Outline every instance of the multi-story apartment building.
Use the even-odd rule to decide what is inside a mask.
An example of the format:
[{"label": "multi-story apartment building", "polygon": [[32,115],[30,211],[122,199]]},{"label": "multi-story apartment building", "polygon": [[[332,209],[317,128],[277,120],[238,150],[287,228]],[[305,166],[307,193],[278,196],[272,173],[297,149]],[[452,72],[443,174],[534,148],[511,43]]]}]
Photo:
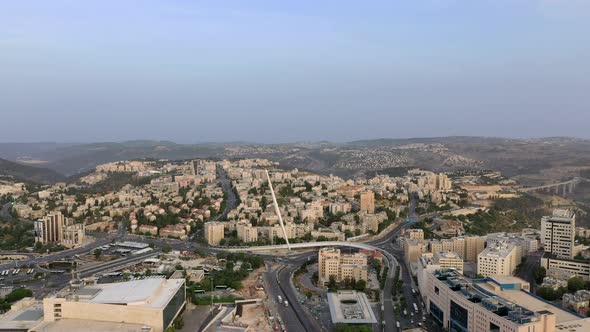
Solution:
[{"label": "multi-story apartment building", "polygon": [[443,252],[433,253],[432,263],[438,265],[442,268],[452,268],[458,271],[462,272],[464,263],[463,259],[456,253],[451,251]]},{"label": "multi-story apartment building", "polygon": [[413,239],[403,238],[402,242],[404,250],[404,258],[408,264],[416,263],[422,254],[422,253],[426,252],[427,246],[425,243],[417,239]]},{"label": "multi-story apartment building", "polygon": [[44,244],[51,243],[60,244],[70,248],[83,244],[85,239],[85,228],[83,224],[74,224],[72,219],[64,217],[62,213],[58,211],[53,211],[40,220],[34,222],[35,238],[36,242],[40,242]]},{"label": "multi-story apartment building", "polygon": [[430,241],[430,251],[434,253],[439,252],[444,252],[451,251],[457,253],[462,259],[465,255],[465,239],[462,237],[455,237],[450,239],[434,240]]},{"label": "multi-story apartment building", "polygon": [[405,235],[406,233],[406,237],[410,239],[416,239],[420,241],[424,241],[424,231],[421,229],[407,229]]},{"label": "multi-story apartment building", "polygon": [[257,228],[252,226],[252,224],[248,222],[241,222],[237,224],[237,234],[238,238],[247,243],[252,242],[256,242],[258,239],[258,233]]},{"label": "multi-story apartment building", "polygon": [[360,193],[360,208],[361,212],[365,212],[371,214],[375,212],[375,203],[374,199],[375,197],[374,192],[370,191],[365,191]]},{"label": "multi-story apartment building", "polygon": [[358,280],[368,280],[367,256],[361,253],[349,254],[342,254],[338,248],[321,248],[318,253],[318,270],[319,279],[322,284],[325,284],[329,282],[331,276],[333,276],[338,283],[346,278]]},{"label": "multi-story apartment building", "polygon": [[35,223],[36,242],[47,243],[60,243],[63,238],[63,230],[67,220],[61,212],[52,212],[36,222]]},{"label": "multi-story apartment building", "polygon": [[67,225],[63,231],[63,237],[61,243],[63,245],[66,247],[71,248],[78,246],[84,243],[85,237],[85,225],[81,223]]},{"label": "multi-story apartment building", "polygon": [[224,239],[224,224],[219,222],[206,222],[204,225],[204,234],[208,244],[211,245],[219,245],[222,239]]},{"label": "multi-story apartment building", "polygon": [[352,207],[350,203],[346,202],[335,202],[329,204],[329,212],[334,215],[341,213],[348,213],[351,211]]},{"label": "multi-story apartment building", "polygon": [[478,236],[464,236],[465,244],[465,254],[463,257],[464,261],[469,262],[477,262],[477,258],[480,253],[484,250],[485,246],[485,238]]}]

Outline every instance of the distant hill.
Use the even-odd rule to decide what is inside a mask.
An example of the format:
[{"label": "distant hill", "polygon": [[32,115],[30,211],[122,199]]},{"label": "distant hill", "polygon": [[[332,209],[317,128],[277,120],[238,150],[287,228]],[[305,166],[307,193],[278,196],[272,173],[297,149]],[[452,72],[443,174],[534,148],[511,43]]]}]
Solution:
[{"label": "distant hill", "polygon": [[19,182],[29,182],[45,184],[53,183],[65,180],[65,176],[49,169],[24,165],[3,159],[0,159],[0,179],[7,179]]},{"label": "distant hill", "polygon": [[174,160],[181,159],[214,157],[225,150],[222,144],[179,144],[168,141],[137,140],[122,142],[102,142],[86,144],[74,144],[28,143],[24,144],[14,143],[8,143],[0,144],[0,158],[25,162],[34,161],[35,165],[47,168],[69,176],[94,169],[97,165],[115,161],[137,159],[169,159]]},{"label": "distant hill", "polygon": [[0,158],[49,169],[68,176],[92,170],[99,164],[121,160],[142,159],[168,159],[172,160],[198,158],[227,159],[254,158],[264,158],[279,162],[286,167],[304,169],[324,174],[332,174],[346,177],[365,176],[373,174],[396,174],[403,169],[417,167],[435,171],[448,171],[470,169],[490,169],[497,170],[528,185],[535,185],[544,182],[570,178],[577,175],[581,170],[590,168],[590,140],[562,137],[523,139],[487,137],[452,136],[448,137],[361,140],[346,143],[316,142],[306,142],[275,144],[266,144],[239,142],[223,143],[180,144],[169,141],[141,140],[121,142],[102,142],[87,144],[39,143],[0,143]]}]

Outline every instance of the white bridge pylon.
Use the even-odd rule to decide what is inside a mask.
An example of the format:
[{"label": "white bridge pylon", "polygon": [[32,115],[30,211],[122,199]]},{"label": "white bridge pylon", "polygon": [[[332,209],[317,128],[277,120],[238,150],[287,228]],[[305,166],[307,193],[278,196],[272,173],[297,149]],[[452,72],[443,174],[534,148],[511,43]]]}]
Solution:
[{"label": "white bridge pylon", "polygon": [[270,188],[273,201],[274,208],[279,220],[279,222],[283,232],[284,238],[286,241],[287,247],[290,252],[291,248],[289,241],[284,224],[282,218],[278,204],[276,198],[268,170],[265,169],[266,175],[267,175],[268,183]]}]

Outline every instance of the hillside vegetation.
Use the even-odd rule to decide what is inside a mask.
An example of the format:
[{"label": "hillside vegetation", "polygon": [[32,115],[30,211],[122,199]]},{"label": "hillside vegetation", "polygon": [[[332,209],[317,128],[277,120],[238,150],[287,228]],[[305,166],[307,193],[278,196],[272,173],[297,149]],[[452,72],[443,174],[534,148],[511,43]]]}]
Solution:
[{"label": "hillside vegetation", "polygon": [[46,184],[53,183],[65,180],[65,176],[52,170],[25,165],[9,161],[4,159],[0,159],[0,180],[5,180],[19,182],[28,182]]}]

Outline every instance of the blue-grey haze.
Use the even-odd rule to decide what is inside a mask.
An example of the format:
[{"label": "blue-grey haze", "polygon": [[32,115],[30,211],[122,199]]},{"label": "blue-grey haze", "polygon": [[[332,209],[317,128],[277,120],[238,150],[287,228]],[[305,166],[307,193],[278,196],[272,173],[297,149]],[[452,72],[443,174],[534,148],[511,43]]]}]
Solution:
[{"label": "blue-grey haze", "polygon": [[156,0],[37,0],[3,0],[0,9],[0,141],[116,141],[132,139],[165,139],[179,142],[234,141],[281,142],[307,140],[345,141],[364,138],[469,135],[520,137],[559,136],[590,137],[590,1],[584,0],[353,0]]}]

